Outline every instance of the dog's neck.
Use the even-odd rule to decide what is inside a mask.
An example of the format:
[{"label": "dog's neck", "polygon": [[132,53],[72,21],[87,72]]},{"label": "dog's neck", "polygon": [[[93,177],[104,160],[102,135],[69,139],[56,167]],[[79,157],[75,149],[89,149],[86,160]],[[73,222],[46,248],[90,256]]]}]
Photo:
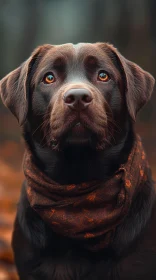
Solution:
[{"label": "dog's neck", "polygon": [[31,138],[31,133],[27,132],[24,137],[33,155],[36,165],[44,171],[44,173],[52,179],[62,184],[66,184],[79,183],[87,181],[96,180],[105,180],[111,176],[118,168],[120,165],[126,161],[132,146],[134,137],[132,129],[129,129],[125,132],[116,145],[111,146],[109,149],[101,151],[97,151],[87,147],[69,147],[62,152],[58,152],[46,147],[42,147],[39,143]]}]

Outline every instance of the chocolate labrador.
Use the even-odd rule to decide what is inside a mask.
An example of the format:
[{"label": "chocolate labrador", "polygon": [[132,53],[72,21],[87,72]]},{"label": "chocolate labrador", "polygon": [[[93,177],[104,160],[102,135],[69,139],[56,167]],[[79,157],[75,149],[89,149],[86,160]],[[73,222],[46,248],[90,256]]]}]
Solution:
[{"label": "chocolate labrador", "polygon": [[67,280],[121,280],[156,279],[156,195],[147,159],[140,138],[136,133],[134,127],[137,113],[150,98],[154,84],[154,78],[137,65],[126,59],[111,45],[104,43],[89,44],[84,42],[76,45],[71,44],[59,45],[45,45],[38,47],[22,65],[1,80],[0,89],[2,100],[15,116],[19,122],[26,146],[23,165],[25,177],[19,202],[14,228],[12,244],[18,273],[21,280]]}]

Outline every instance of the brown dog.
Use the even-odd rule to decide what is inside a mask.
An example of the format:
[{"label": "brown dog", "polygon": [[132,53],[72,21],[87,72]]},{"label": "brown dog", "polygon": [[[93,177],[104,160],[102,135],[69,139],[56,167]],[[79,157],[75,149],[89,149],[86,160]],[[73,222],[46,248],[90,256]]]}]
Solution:
[{"label": "brown dog", "polygon": [[46,279],[60,280],[71,279],[75,280],[120,279],[126,280],[131,279],[156,279],[156,227],[155,192],[146,156],[139,137],[134,133],[134,124],[137,113],[150,98],[154,84],[154,78],[135,64],[127,60],[111,45],[104,43],[82,44],[75,45],[69,44],[57,46],[45,45],[36,49],[28,60],[2,80],[0,84],[0,90],[3,102],[12,112],[19,121],[26,144],[26,151],[24,159],[24,171],[26,179],[23,185],[16,218],[13,239],[13,248],[18,272],[21,280]]}]

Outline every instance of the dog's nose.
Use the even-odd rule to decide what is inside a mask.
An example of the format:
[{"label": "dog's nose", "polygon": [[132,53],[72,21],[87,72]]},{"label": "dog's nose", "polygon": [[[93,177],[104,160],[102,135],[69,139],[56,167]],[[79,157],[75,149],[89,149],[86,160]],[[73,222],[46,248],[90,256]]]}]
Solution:
[{"label": "dog's nose", "polygon": [[82,88],[78,88],[74,89],[71,89],[66,92],[64,96],[64,100],[65,104],[72,108],[72,109],[77,110],[82,110],[89,106],[92,101],[92,97],[90,91],[86,89]]}]

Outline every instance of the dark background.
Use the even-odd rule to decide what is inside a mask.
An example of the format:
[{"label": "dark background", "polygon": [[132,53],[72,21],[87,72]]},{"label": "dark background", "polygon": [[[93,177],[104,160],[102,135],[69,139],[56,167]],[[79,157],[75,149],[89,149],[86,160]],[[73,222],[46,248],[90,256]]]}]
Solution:
[{"label": "dark background", "polygon": [[[156,0],[58,0],[9,0],[0,0],[0,79],[12,70],[19,66],[30,54],[36,46],[46,43],[55,44],[61,44],[69,42],[75,43],[80,42],[108,42],[114,44],[124,56],[140,65],[143,68],[151,73],[156,77],[156,61],[155,57],[156,49]],[[2,231],[1,228],[3,242],[0,246],[0,274],[0,279],[17,279],[14,270],[12,256],[6,253],[10,239],[12,223],[20,186],[23,177],[21,167],[22,158],[24,147],[21,138],[17,122],[8,110],[0,102],[0,206],[1,213],[0,222],[3,226]],[[155,127],[156,121],[156,91],[155,89],[151,100],[137,118],[137,129],[142,137],[145,148],[147,152],[154,176],[156,179],[156,166],[155,162],[156,152],[156,131]],[[7,278],[1,278],[2,273]],[[4,261],[7,263],[3,266]]]}]

